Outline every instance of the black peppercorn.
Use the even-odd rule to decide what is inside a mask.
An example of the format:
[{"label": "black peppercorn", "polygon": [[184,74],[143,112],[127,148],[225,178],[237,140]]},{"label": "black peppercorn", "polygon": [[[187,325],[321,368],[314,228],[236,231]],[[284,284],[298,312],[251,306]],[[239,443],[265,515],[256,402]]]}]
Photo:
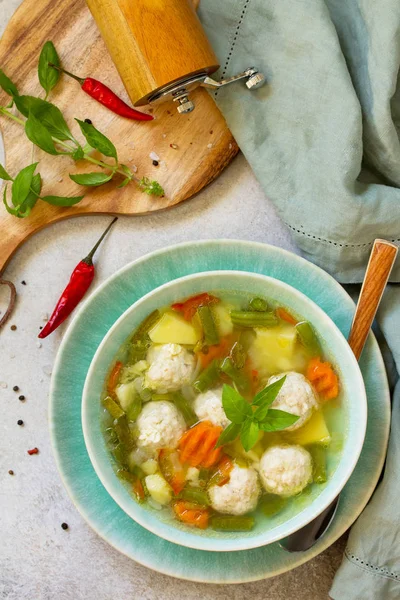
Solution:
[{"label": "black peppercorn", "polygon": [[12,390],[16,392],[19,391],[19,387],[15,385],[13,388],[14,389]]},{"label": "black peppercorn", "polygon": [[17,328],[17,326],[15,325],[13,325],[9,328],[13,331],[15,331]]},{"label": "black peppercorn", "polygon": [[159,164],[160,163],[156,160],[153,160],[152,163],[154,166],[158,166]]},{"label": "black peppercorn", "polygon": [[9,475],[14,475],[14,471],[10,469],[9,472],[8,470]]},{"label": "black peppercorn", "polygon": [[21,426],[24,424],[23,421],[24,420],[19,419],[17,422],[18,425]]},{"label": "black peppercorn", "polygon": [[85,121],[85,123],[92,125],[92,123],[91,119],[87,118],[83,121]]},{"label": "black peppercorn", "polygon": [[64,523],[61,524],[61,526],[63,530],[67,530],[69,528],[68,524],[64,522]]},{"label": "black peppercorn", "polygon": [[24,395],[20,395],[19,398],[20,401],[24,401],[25,400],[25,396]]},{"label": "black peppercorn", "polygon": [[26,281],[24,280],[22,280],[21,283],[22,285],[26,285]]}]

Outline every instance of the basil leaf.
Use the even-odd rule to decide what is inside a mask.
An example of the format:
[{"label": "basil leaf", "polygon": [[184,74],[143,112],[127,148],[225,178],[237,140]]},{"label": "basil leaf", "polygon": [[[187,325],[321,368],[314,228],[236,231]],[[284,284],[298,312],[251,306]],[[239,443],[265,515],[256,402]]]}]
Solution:
[{"label": "basil leaf", "polygon": [[12,180],[11,176],[7,173],[3,166],[0,163],[0,179],[6,180],[8,181],[12,181]]},{"label": "basil leaf", "polygon": [[71,140],[75,141],[61,112],[55,105],[44,100],[30,96],[19,96],[13,99],[18,109],[25,117],[29,117],[29,113],[31,113],[44,125],[51,135],[63,141],[67,140]]},{"label": "basil leaf", "polygon": [[265,431],[270,432],[282,430],[294,424],[299,418],[299,416],[283,411],[275,409],[269,409],[268,413],[264,420],[258,423],[259,428]]},{"label": "basil leaf", "polygon": [[15,84],[6,76],[4,72],[0,69],[0,86],[3,90],[6,93],[11,96],[15,97],[19,95],[18,89],[17,88]]},{"label": "basil leaf", "polygon": [[80,185],[87,186],[99,186],[104,184],[111,180],[113,176],[113,173],[109,174],[97,172],[91,172],[93,173],[77,174],[70,174],[69,176],[71,180]]},{"label": "basil leaf", "polygon": [[226,427],[219,437],[215,447],[217,448],[234,440],[239,435],[241,428],[241,424],[232,423]]},{"label": "basil leaf", "polygon": [[267,386],[260,392],[254,397],[252,404],[255,406],[263,407],[267,407],[271,405],[274,401],[278,395],[286,379],[286,375],[281,378],[273,383]]},{"label": "basil leaf", "polygon": [[84,159],[84,150],[80,145],[72,154],[72,158],[76,161],[81,160],[83,157]]},{"label": "basil leaf", "polygon": [[117,152],[115,147],[111,141],[103,134],[99,131],[91,124],[85,122],[78,119],[75,119],[78,123],[85,138],[90,145],[92,147],[96,149],[104,155],[109,157],[113,157],[117,162]]},{"label": "basil leaf", "polygon": [[3,196],[3,203],[8,213],[13,215],[14,216],[18,216],[18,210],[12,208],[8,205],[7,200],[7,186],[8,188],[7,184],[4,189]]},{"label": "basil leaf", "polygon": [[12,202],[15,207],[18,208],[21,206],[26,199],[30,190],[34,173],[38,163],[37,162],[28,166],[21,170],[15,178],[12,187]]},{"label": "basil leaf", "polygon": [[247,416],[252,416],[252,410],[250,406],[242,396],[231,387],[224,383],[222,397],[222,402],[225,413],[227,417],[232,423],[241,424],[245,420]]},{"label": "basil leaf", "polygon": [[25,123],[25,132],[29,140],[46,152],[52,155],[56,155],[60,153],[56,149],[51,135],[45,126],[31,113],[29,113],[29,117]]},{"label": "basil leaf", "polygon": [[55,86],[60,78],[60,72],[49,65],[51,63],[57,66],[60,66],[60,61],[56,50],[52,41],[47,41],[42,48],[39,59],[38,68],[38,76],[40,84],[46,92],[46,97]]},{"label": "basil leaf", "polygon": [[250,417],[248,417],[241,427],[240,439],[243,447],[247,453],[256,443],[258,439],[259,428],[257,423]]},{"label": "basil leaf", "polygon": [[24,202],[21,204],[20,209],[21,212],[24,212],[24,216],[28,216],[31,210],[39,199],[42,183],[41,176],[38,172],[32,179],[31,188]]},{"label": "basil leaf", "polygon": [[45,196],[40,198],[42,199],[42,200],[52,205],[58,206],[62,206],[66,207],[75,205],[76,204],[81,201],[84,197],[84,196],[71,197],[53,196]]}]

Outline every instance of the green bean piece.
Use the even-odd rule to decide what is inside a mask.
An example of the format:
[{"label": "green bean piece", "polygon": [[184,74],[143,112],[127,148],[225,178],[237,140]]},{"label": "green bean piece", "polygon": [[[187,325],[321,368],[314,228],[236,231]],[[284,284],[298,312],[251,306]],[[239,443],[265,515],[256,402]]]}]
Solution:
[{"label": "green bean piece", "polygon": [[129,354],[129,362],[135,363],[141,360],[145,360],[147,355],[148,350],[151,345],[150,339],[146,333],[146,337],[141,340],[137,340],[136,342],[131,343]]},{"label": "green bean piece", "polygon": [[205,485],[208,481],[210,477],[210,470],[205,468],[200,468],[199,475],[199,479],[200,485],[204,487]]},{"label": "green bean piece", "polygon": [[211,310],[208,306],[200,306],[197,310],[197,314],[198,314],[203,328],[205,344],[210,345],[217,345],[219,342],[219,336]]},{"label": "green bean piece", "polygon": [[194,389],[199,392],[202,393],[213,387],[217,383],[220,378],[220,371],[219,369],[220,365],[220,361],[214,359],[200,374],[197,379],[193,384]]},{"label": "green bean piece", "polygon": [[131,340],[132,343],[142,340],[145,336],[160,318],[160,314],[158,310],[155,310],[142,322],[136,330]]},{"label": "green bean piece", "polygon": [[255,521],[253,517],[249,516],[233,516],[227,515],[225,516],[215,516],[211,517],[210,522],[211,527],[215,530],[230,531],[250,531],[253,527]]},{"label": "green bean piece", "polygon": [[190,487],[182,490],[179,495],[179,498],[191,502],[193,502],[202,506],[209,506],[209,500],[207,492],[198,488],[190,488]]},{"label": "green bean piece", "polygon": [[237,387],[240,392],[245,393],[249,392],[251,386],[250,382],[246,376],[239,370],[235,368],[230,358],[226,358],[222,363],[220,369],[221,371],[230,377],[233,382]]},{"label": "green bean piece", "polygon": [[124,416],[126,414],[125,413],[118,403],[113,400],[110,396],[107,396],[103,401],[103,405],[112,417],[114,419],[119,419],[119,418]]},{"label": "green bean piece", "polygon": [[111,451],[116,462],[120,465],[126,466],[127,464],[127,451],[120,443],[114,447]]},{"label": "green bean piece", "polygon": [[271,517],[279,513],[283,509],[287,502],[287,499],[278,495],[272,494],[266,494],[262,496],[259,504],[260,508],[264,515]]},{"label": "green bean piece", "polygon": [[246,327],[250,328],[257,327],[263,328],[268,327],[272,327],[278,325],[279,320],[273,312],[269,311],[265,312],[239,311],[231,311],[230,315],[232,323],[237,326],[242,327]]},{"label": "green bean piece", "polygon": [[116,432],[121,445],[127,450],[131,449],[133,445],[133,441],[131,435],[131,434],[126,415],[124,415],[118,418],[115,423],[114,426]]},{"label": "green bean piece", "polygon": [[263,299],[259,297],[254,297],[249,303],[249,308],[251,311],[264,312],[268,310],[268,306],[267,302]]},{"label": "green bean piece", "polygon": [[199,421],[199,420],[192,408],[188,402],[185,398],[180,392],[177,392],[172,395],[172,399],[177,409],[180,411],[184,418],[186,423],[189,427],[193,425]]},{"label": "green bean piece", "polygon": [[326,462],[326,453],[324,448],[319,444],[314,444],[308,448],[312,457],[313,469],[313,481],[318,484],[324,483],[327,481]]},{"label": "green bean piece", "polygon": [[230,357],[234,366],[237,368],[243,368],[246,360],[247,354],[243,346],[240,342],[235,342],[230,352]]},{"label": "green bean piece", "polygon": [[322,353],[320,344],[318,339],[311,324],[307,321],[302,321],[296,325],[296,329],[303,345],[313,356],[321,356]]},{"label": "green bean piece", "polygon": [[135,394],[135,395],[127,413],[129,420],[134,421],[137,419],[141,411],[142,407],[142,400],[139,394]]}]

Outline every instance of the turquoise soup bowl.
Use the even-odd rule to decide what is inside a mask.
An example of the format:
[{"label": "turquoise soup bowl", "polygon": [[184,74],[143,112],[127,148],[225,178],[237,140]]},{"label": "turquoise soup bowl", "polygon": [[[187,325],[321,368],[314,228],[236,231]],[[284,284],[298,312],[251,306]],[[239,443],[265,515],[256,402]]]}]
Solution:
[{"label": "turquoise soup bowl", "polygon": [[[173,543],[201,550],[216,551],[237,551],[263,546],[284,538],[304,526],[324,510],[341,491],[356,466],[364,441],[367,418],[367,403],[363,379],[357,362],[345,338],[325,312],[306,296],[289,285],[271,277],[242,271],[212,271],[187,276],[170,282],[157,288],[133,304],[113,325],[99,346],[88,371],[83,392],[82,413],[83,432],[87,449],[97,475],[108,492],[118,505],[134,520],[153,533]],[[211,290],[217,291],[242,291],[272,299],[287,307],[313,324],[321,339],[324,354],[335,366],[340,376],[342,412],[344,423],[342,452],[333,464],[327,464],[329,476],[327,483],[320,485],[312,484],[310,494],[290,504],[280,513],[272,518],[257,513],[256,524],[251,532],[226,533],[209,530],[193,530],[154,508],[138,504],[133,497],[128,485],[117,477],[113,460],[106,446],[101,427],[101,413],[103,409],[100,402],[106,376],[121,346],[145,317],[154,310],[188,296]]]}]

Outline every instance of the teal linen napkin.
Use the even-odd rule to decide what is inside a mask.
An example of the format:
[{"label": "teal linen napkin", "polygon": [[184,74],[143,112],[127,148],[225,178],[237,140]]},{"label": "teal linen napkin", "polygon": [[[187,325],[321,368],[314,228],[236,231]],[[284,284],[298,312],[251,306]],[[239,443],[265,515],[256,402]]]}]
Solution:
[{"label": "teal linen napkin", "polygon": [[[215,0],[201,0],[200,17],[221,63],[220,76],[229,76],[255,65],[267,76],[267,85],[251,92],[238,83],[215,93],[216,100],[251,167],[288,227],[304,256],[324,268],[344,284],[361,282],[373,241],[377,236],[400,243],[400,79],[400,0]],[[392,427],[388,457],[383,480],[370,503],[352,529],[344,559],[330,592],[334,600],[392,600],[400,598],[400,437],[400,389],[398,385],[394,393]],[[400,372],[400,288],[394,283],[386,291],[378,319]],[[392,283],[400,281],[400,263],[398,259],[391,277]]]}]

